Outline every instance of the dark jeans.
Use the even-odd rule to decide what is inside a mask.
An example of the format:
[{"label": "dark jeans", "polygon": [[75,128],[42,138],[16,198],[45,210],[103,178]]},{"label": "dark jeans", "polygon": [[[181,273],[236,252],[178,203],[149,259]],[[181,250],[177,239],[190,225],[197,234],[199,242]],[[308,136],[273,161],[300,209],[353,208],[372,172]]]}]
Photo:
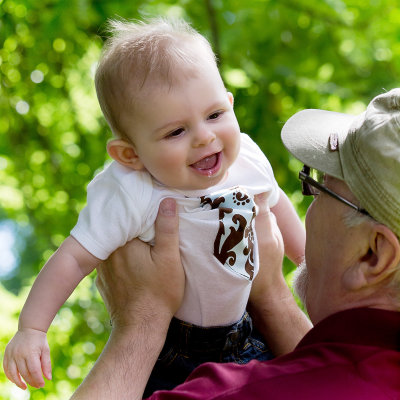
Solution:
[{"label": "dark jeans", "polygon": [[173,318],[169,328],[165,344],[151,374],[143,398],[147,397],[157,390],[169,390],[184,382],[190,373],[199,365],[206,362],[217,362],[221,363],[234,362],[240,364],[244,364],[254,359],[261,360],[268,360],[274,357],[270,351],[263,342],[262,336],[253,330],[251,316],[246,312],[238,322],[229,326],[204,328]]}]

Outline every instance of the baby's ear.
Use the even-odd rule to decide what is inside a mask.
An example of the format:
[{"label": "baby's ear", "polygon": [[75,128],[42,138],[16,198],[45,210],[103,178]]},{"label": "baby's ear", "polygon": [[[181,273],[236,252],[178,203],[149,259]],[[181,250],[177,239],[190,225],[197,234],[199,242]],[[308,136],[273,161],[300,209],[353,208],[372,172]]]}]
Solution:
[{"label": "baby's ear", "polygon": [[119,163],[135,170],[142,170],[144,167],[133,145],[122,139],[115,139],[107,142],[107,151],[111,158],[112,158]]},{"label": "baby's ear", "polygon": [[233,107],[234,104],[234,98],[232,93],[231,92],[227,92],[229,102],[230,102]]}]

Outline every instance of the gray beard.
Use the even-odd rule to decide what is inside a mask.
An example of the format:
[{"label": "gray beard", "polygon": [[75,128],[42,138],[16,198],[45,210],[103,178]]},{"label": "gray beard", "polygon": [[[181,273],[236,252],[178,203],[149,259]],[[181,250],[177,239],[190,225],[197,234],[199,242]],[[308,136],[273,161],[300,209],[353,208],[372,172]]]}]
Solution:
[{"label": "gray beard", "polygon": [[305,259],[300,264],[296,269],[294,273],[293,284],[293,288],[295,292],[305,307],[306,305],[306,294],[308,282],[308,272]]}]

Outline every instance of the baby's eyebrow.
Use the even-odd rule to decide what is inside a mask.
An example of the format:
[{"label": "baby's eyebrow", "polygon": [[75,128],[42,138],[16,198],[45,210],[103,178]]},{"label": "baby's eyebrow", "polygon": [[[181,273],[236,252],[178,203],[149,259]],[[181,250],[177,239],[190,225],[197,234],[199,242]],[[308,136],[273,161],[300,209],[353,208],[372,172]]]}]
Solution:
[{"label": "baby's eyebrow", "polygon": [[154,134],[156,135],[163,132],[173,129],[178,128],[183,125],[183,121],[181,120],[174,120],[176,121],[171,121],[154,130]]}]

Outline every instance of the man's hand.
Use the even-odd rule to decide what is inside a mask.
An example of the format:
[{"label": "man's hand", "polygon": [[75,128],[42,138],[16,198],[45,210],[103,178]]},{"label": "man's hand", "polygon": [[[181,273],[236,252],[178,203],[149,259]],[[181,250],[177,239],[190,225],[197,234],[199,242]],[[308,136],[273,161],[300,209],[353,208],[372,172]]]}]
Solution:
[{"label": "man's hand", "polygon": [[89,400],[140,399],[148,379],[164,343],[171,318],[179,307],[183,297],[185,282],[185,277],[180,258],[179,247],[178,222],[175,201],[167,198],[161,202],[155,228],[155,243],[154,247],[135,239],[113,253],[111,257],[98,268],[97,286],[104,300],[112,321],[113,329],[109,340],[102,354],[89,374],[72,398]]},{"label": "man's hand", "polygon": [[297,344],[307,331],[311,328],[311,324],[303,312],[299,309],[282,273],[282,266],[284,251],[283,240],[274,215],[270,210],[267,203],[267,198],[265,194],[256,195],[255,201],[259,208],[259,212],[256,218],[256,227],[260,264],[259,272],[254,280],[249,300],[248,309],[254,321],[255,325],[262,334],[273,352],[277,356],[292,351]]},{"label": "man's hand", "polygon": [[160,209],[155,228],[156,232],[154,248],[136,238],[114,252],[107,261],[98,267],[97,286],[109,311],[111,320],[114,327],[132,324],[134,319],[156,317],[163,314],[169,321],[179,307],[182,300],[184,288],[184,274],[180,259],[178,229],[178,220],[175,215],[176,207],[174,200],[166,199],[160,205]]},{"label": "man's hand", "polygon": [[278,227],[275,216],[271,211],[267,203],[267,194],[263,193],[255,196],[255,200],[259,210],[258,214],[255,221],[260,264],[259,272],[254,280],[250,297],[251,303],[256,303],[263,300],[270,291],[274,289],[276,283],[280,283],[283,277],[282,272],[282,266],[284,254],[284,247],[282,235]]}]

